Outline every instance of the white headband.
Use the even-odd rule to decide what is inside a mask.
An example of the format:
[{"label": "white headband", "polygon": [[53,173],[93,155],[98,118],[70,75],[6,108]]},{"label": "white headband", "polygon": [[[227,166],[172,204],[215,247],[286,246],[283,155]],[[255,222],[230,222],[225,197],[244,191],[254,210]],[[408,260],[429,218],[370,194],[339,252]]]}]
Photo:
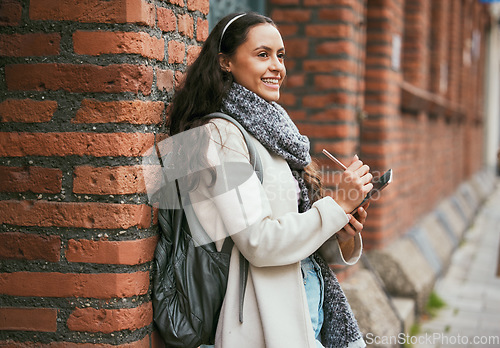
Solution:
[{"label": "white headband", "polygon": [[219,46],[219,52],[221,52],[221,46],[224,35],[227,29],[233,22],[242,17],[246,15],[246,13],[245,13],[238,15],[234,17],[227,23],[223,29],[220,39]]}]

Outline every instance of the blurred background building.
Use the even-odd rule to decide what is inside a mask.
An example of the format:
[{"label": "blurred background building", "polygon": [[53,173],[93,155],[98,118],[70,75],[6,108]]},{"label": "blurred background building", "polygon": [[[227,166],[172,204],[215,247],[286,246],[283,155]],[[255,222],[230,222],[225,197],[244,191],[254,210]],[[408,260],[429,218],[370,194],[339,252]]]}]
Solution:
[{"label": "blurred background building", "polygon": [[321,153],[323,147],[347,163],[356,152],[377,173],[393,168],[394,181],[369,209],[369,219],[363,233],[366,255],[357,266],[337,271],[363,331],[383,336],[407,330],[412,317],[419,315],[436,279],[445,271],[450,258],[475,212],[493,186],[499,148],[500,14],[499,3],[474,0],[259,0],[255,1],[173,0],[163,1],[141,0],[0,0],[0,225],[0,346],[33,347],[111,346],[146,347],[159,344],[153,328],[149,280],[157,233],[157,212],[148,205],[140,164],[143,153],[161,138],[171,97],[187,66],[194,61],[215,22],[228,13],[252,10],[268,15],[277,23],[286,44],[288,74],[280,101],[304,133],[311,138],[313,156],[325,170],[325,184],[331,183],[330,171],[337,170]]}]

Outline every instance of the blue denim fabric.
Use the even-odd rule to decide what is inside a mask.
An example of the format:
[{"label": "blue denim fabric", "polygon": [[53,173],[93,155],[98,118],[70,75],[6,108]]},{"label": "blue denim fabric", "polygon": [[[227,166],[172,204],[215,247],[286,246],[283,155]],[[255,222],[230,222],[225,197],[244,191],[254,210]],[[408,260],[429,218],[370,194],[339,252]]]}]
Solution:
[{"label": "blue denim fabric", "polygon": [[309,309],[312,324],[316,340],[316,344],[318,348],[323,348],[321,341],[321,330],[324,319],[323,310],[324,282],[319,265],[310,257],[309,257],[301,261],[301,268],[303,277],[303,281],[306,293]]}]

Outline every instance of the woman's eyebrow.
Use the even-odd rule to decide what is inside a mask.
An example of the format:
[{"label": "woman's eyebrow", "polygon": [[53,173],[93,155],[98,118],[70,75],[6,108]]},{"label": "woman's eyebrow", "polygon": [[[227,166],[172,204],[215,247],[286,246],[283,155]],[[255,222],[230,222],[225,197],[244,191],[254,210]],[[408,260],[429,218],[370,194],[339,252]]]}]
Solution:
[{"label": "woman's eyebrow", "polygon": [[[268,51],[272,51],[272,48],[269,47],[264,45],[262,45],[258,47],[253,50],[255,51],[263,49]],[[284,51],[285,49],[286,48],[282,47],[281,48],[276,51]]]}]

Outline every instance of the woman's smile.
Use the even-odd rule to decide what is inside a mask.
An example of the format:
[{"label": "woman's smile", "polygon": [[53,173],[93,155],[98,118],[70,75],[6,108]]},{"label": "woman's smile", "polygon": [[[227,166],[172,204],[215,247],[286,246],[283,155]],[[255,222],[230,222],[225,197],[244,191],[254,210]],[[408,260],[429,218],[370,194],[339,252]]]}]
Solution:
[{"label": "woman's smile", "polygon": [[279,91],[280,86],[279,81],[280,81],[279,77],[275,77],[277,78],[263,78],[261,79],[265,85],[269,88],[274,89],[278,89]]}]

